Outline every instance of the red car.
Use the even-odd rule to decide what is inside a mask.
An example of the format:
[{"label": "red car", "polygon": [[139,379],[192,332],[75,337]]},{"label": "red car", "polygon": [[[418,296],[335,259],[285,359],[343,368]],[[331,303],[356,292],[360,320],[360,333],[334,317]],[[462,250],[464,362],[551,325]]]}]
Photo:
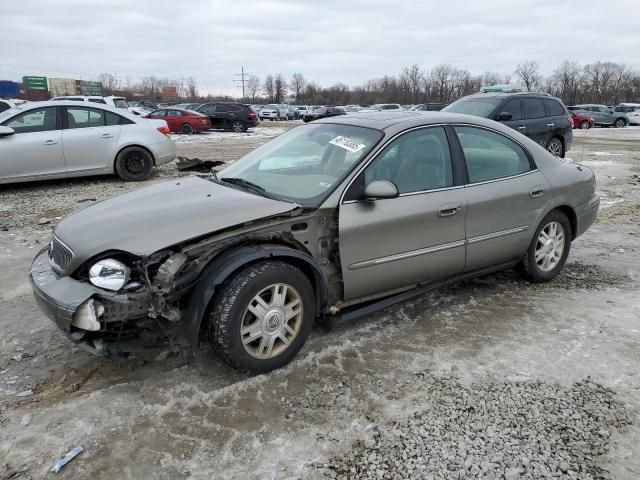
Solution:
[{"label": "red car", "polygon": [[189,110],[176,108],[164,108],[152,112],[146,116],[146,118],[159,119],[165,120],[171,132],[186,134],[203,131],[211,128],[211,122],[207,116],[197,112]]},{"label": "red car", "polygon": [[584,129],[592,128],[594,125],[594,120],[591,116],[584,112],[578,111],[574,111],[570,110],[571,117],[573,121],[573,129],[577,128]]}]

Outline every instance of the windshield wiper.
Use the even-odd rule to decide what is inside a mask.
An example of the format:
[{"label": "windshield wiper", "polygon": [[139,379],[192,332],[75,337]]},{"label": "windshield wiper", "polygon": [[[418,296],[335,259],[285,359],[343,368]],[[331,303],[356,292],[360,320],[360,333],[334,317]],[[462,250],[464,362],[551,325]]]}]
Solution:
[{"label": "windshield wiper", "polygon": [[224,182],[236,185],[243,187],[248,190],[270,199],[279,200],[279,199],[271,195],[262,187],[254,183],[239,177],[224,177],[216,179],[219,181]]}]

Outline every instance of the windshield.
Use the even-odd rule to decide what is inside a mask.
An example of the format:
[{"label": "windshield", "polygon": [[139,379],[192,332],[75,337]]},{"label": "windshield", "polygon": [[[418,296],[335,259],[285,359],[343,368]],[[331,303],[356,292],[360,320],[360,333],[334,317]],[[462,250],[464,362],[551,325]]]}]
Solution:
[{"label": "windshield", "polygon": [[125,109],[130,107],[129,106],[126,100],[124,99],[114,99],[114,106],[117,108],[121,108]]},{"label": "windshield", "polygon": [[491,98],[478,98],[460,99],[444,108],[442,111],[453,113],[457,113],[466,114],[483,117],[488,117],[495,109],[502,100],[503,99],[493,97]]},{"label": "windshield", "polygon": [[220,172],[218,177],[222,182],[226,178],[240,178],[261,187],[271,196],[305,206],[318,206],[332,190],[362,158],[366,155],[382,136],[382,132],[372,129],[347,125],[323,124],[311,124],[294,128],[246,155]]}]

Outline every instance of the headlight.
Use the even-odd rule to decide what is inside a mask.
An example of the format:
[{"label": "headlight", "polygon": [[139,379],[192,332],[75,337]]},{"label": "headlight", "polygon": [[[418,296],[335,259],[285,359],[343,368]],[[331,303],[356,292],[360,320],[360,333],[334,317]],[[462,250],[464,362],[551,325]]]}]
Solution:
[{"label": "headlight", "polygon": [[89,278],[92,284],[100,288],[113,291],[118,291],[128,282],[130,273],[129,268],[119,261],[112,259],[105,259],[99,261],[92,266],[89,271]]}]

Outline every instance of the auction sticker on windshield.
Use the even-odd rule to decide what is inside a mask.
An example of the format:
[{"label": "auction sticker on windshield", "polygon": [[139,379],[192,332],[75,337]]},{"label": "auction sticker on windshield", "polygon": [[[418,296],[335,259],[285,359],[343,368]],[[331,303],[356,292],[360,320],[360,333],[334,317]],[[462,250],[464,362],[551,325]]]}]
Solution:
[{"label": "auction sticker on windshield", "polygon": [[361,150],[365,147],[365,144],[361,144],[353,140],[346,137],[341,136],[337,136],[328,143],[332,144],[345,149],[353,153],[359,152]]}]

